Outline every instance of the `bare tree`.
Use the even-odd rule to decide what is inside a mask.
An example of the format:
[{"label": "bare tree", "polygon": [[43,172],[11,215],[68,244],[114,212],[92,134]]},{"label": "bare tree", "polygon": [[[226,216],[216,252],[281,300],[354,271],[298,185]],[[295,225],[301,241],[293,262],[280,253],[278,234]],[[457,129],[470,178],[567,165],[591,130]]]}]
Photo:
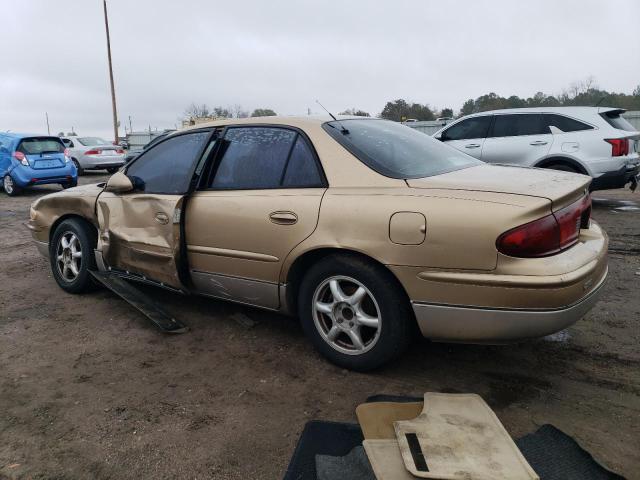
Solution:
[{"label": "bare tree", "polygon": [[209,108],[206,104],[199,105],[193,102],[185,109],[184,114],[186,117],[195,118],[199,118],[208,117],[212,114]]}]

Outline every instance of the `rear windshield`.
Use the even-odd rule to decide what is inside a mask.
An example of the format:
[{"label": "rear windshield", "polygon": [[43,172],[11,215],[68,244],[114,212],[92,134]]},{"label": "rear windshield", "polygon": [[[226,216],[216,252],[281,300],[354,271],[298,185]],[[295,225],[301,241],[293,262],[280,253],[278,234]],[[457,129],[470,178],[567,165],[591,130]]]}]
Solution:
[{"label": "rear windshield", "polygon": [[103,139],[98,137],[78,137],[76,138],[75,138],[78,142],[85,146],[104,145],[108,145],[109,143]]},{"label": "rear windshield", "polygon": [[608,123],[614,128],[623,130],[628,131],[636,131],[637,129],[630,123],[624,118],[620,114],[624,112],[616,111],[610,111],[599,114],[604,118],[604,120]]},{"label": "rear windshield", "polygon": [[60,139],[53,137],[33,137],[23,139],[17,147],[17,151],[21,152],[27,155],[49,153],[64,153],[65,147]]},{"label": "rear windshield", "polygon": [[428,135],[396,122],[381,120],[350,119],[324,123],[323,127],[331,136],[361,161],[377,172],[388,177],[402,179],[428,177],[481,164],[482,162],[442,143]]}]

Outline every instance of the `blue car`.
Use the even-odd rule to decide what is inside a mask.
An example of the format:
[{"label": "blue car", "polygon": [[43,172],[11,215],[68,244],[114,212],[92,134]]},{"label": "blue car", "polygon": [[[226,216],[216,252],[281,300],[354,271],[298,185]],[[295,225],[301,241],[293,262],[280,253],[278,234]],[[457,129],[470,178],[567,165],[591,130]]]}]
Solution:
[{"label": "blue car", "polygon": [[0,173],[5,192],[10,196],[18,195],[24,188],[35,185],[52,184],[60,184],[64,189],[77,185],[77,170],[70,158],[69,153],[61,139],[57,137],[12,133],[0,133]]}]

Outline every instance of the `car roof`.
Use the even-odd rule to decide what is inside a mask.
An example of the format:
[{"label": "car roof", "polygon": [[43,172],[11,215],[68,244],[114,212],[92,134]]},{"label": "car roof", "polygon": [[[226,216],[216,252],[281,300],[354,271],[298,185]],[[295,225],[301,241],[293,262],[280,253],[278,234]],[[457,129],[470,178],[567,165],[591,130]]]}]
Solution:
[{"label": "car roof", "polygon": [[9,137],[16,139],[20,139],[34,137],[53,137],[58,138],[54,135],[40,134],[31,133],[9,132],[0,132],[0,136],[1,135]]},{"label": "car roof", "polygon": [[572,112],[577,113],[582,113],[591,111],[596,113],[600,113],[610,111],[618,111],[623,112],[627,110],[611,107],[576,106],[562,106],[560,107],[528,107],[505,109],[500,109],[480,112],[468,115],[466,116],[477,116],[493,114],[524,113],[558,113],[571,114]]},{"label": "car roof", "polygon": [[[271,116],[243,118],[221,119],[202,123],[184,128],[175,132],[171,132],[170,135],[190,130],[195,130],[210,127],[223,127],[229,125],[250,125],[254,124],[271,125],[282,125],[302,128],[306,127],[322,125],[324,123],[334,121],[331,117],[327,115],[317,116]],[[359,120],[376,120],[372,117],[350,116],[339,116],[335,117],[339,120],[361,119]]]}]

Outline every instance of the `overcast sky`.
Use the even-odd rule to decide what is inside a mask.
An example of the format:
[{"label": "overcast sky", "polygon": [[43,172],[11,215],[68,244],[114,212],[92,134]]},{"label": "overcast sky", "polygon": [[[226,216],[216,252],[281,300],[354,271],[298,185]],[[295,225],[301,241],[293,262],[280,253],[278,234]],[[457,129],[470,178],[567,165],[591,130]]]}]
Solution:
[{"label": "overcast sky", "polygon": [[[465,1],[387,0],[240,0],[228,1],[108,0],[117,102],[122,127],[131,115],[134,129],[174,127],[190,102],[227,106],[241,104],[246,111],[265,106],[281,114],[307,114],[307,107],[317,112],[316,98],[336,112],[353,106],[377,115],[388,100],[403,98],[437,108],[450,107],[457,111],[465,100],[493,91],[501,95],[531,96],[538,90],[555,95],[568,85],[592,75],[603,89],[630,93],[640,82],[640,0]],[[49,114],[52,133],[73,128],[80,134],[111,136],[112,127],[102,0],[0,0],[2,19],[0,30],[0,130],[46,132],[45,111]]]}]

